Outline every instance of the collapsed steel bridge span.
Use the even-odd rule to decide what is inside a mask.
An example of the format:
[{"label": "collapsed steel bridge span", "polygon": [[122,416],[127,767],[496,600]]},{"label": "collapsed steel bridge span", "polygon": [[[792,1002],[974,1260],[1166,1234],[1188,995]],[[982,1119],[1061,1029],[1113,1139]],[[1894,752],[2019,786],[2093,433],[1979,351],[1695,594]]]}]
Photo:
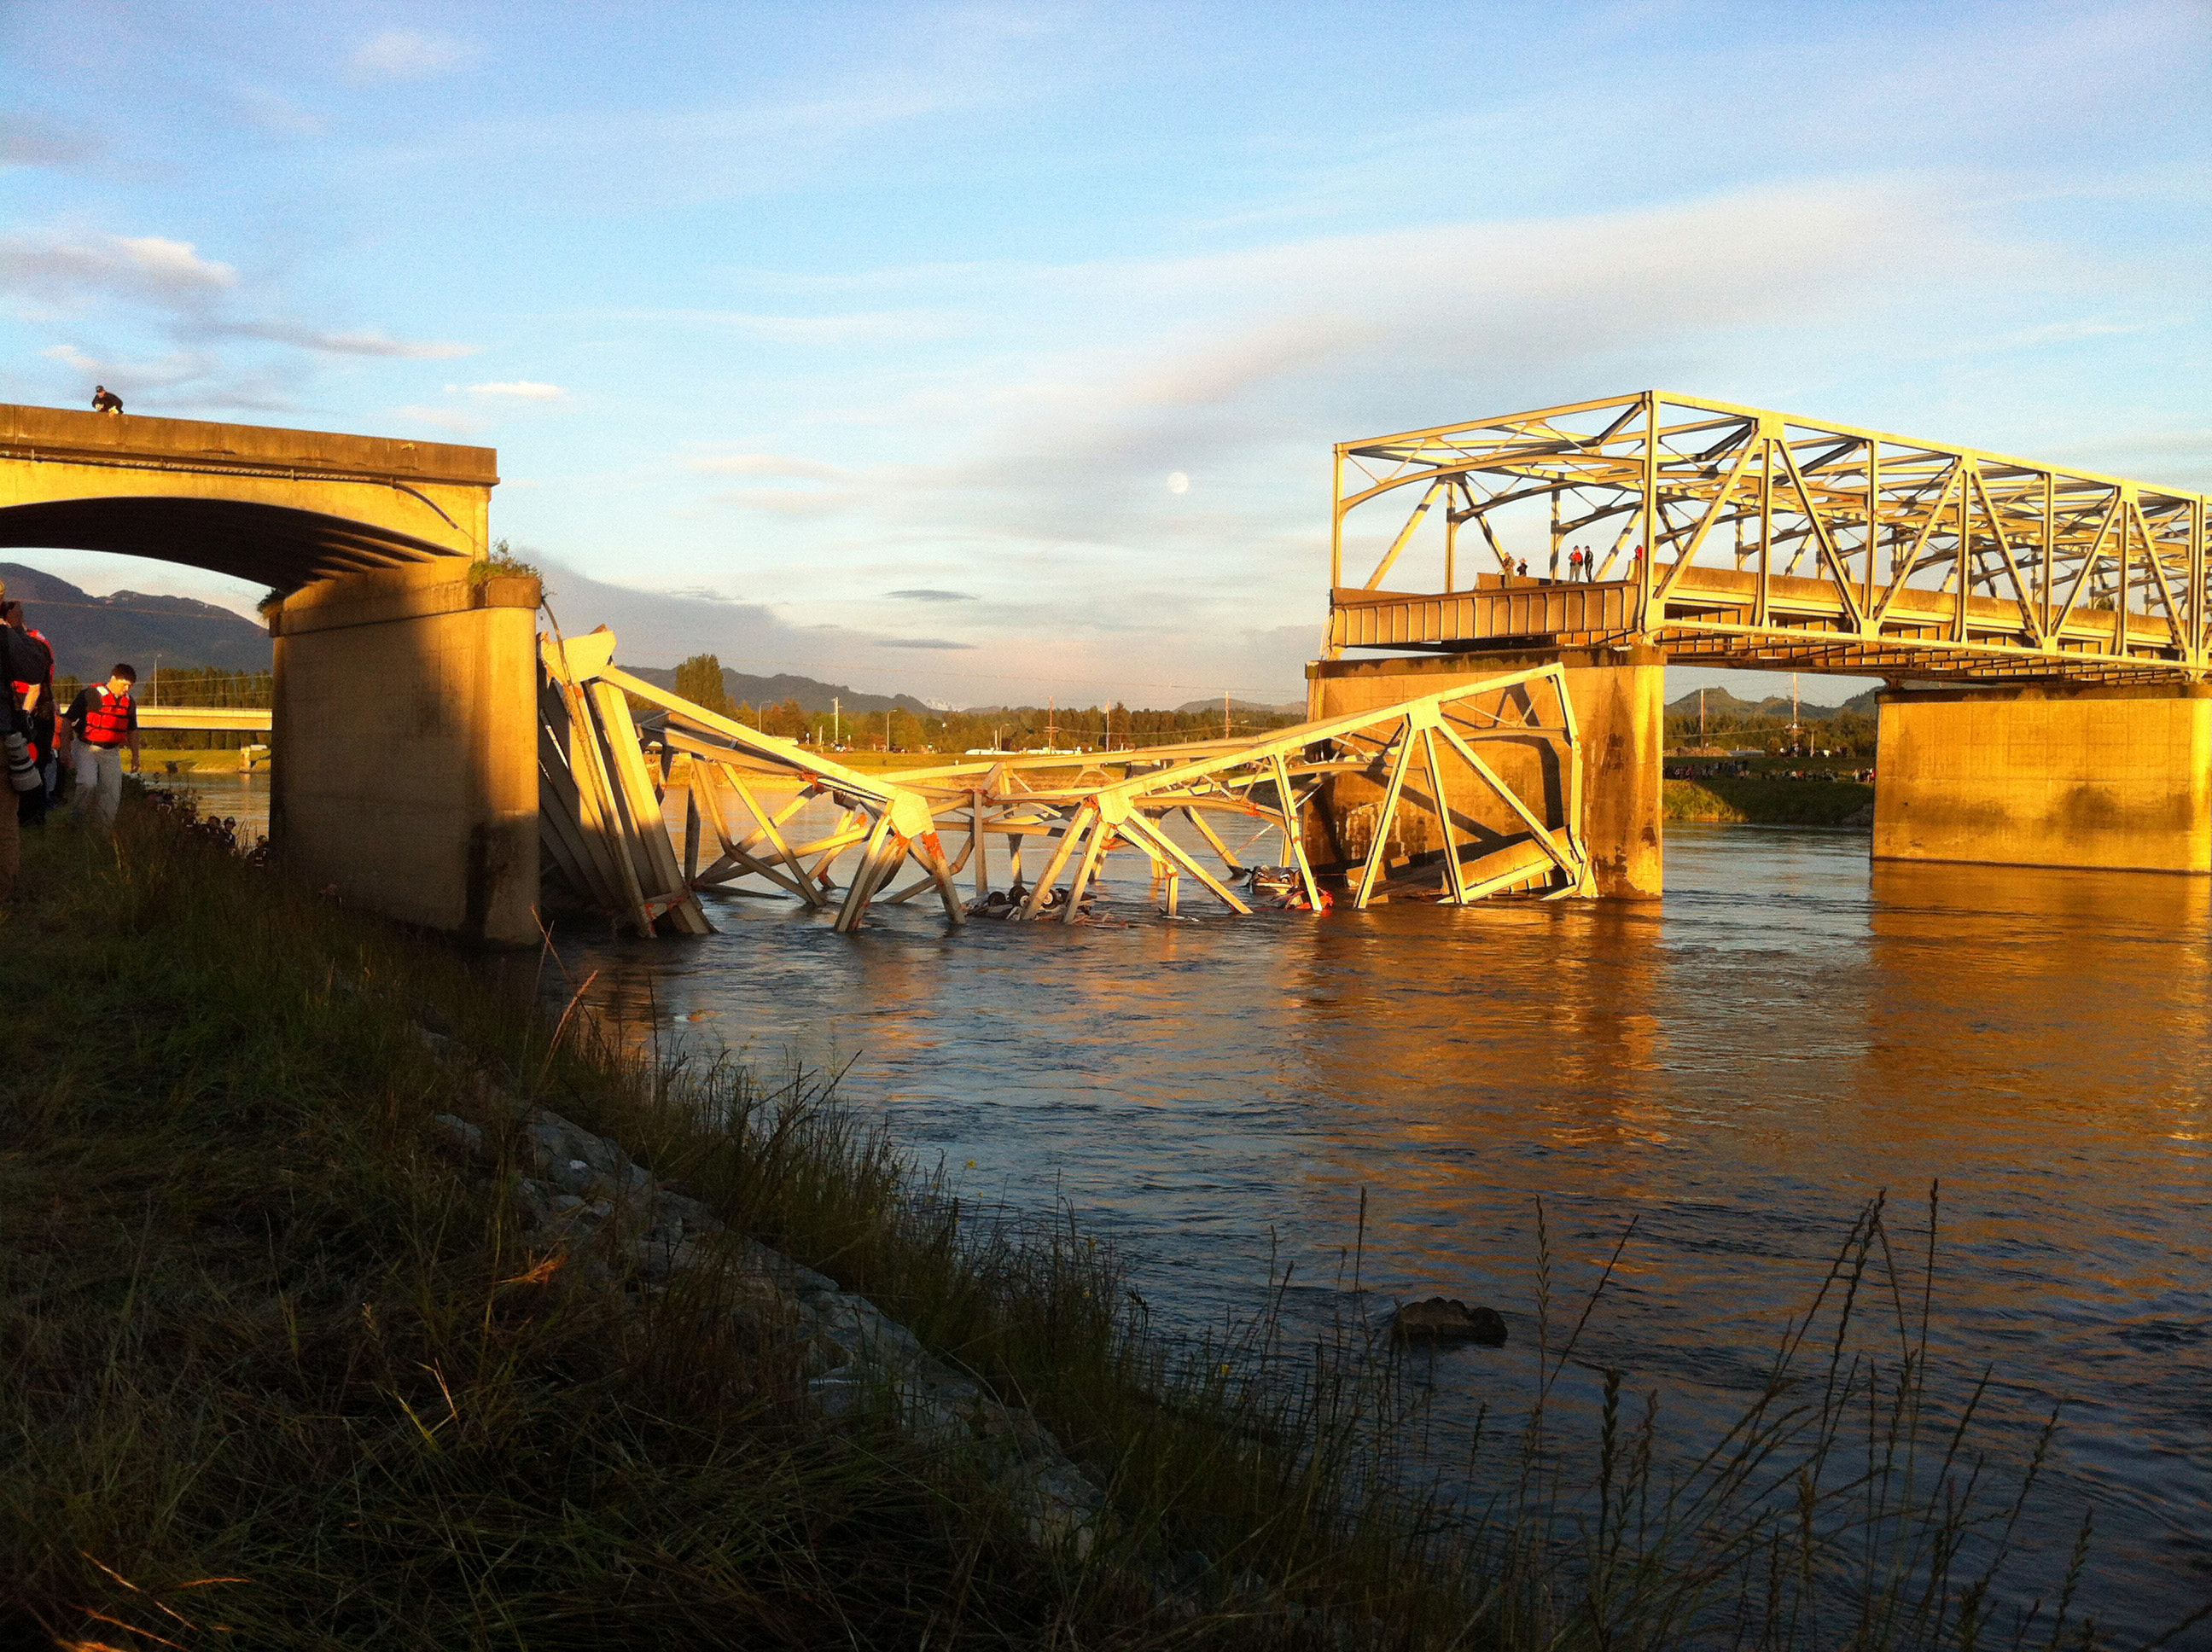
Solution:
[{"label": "collapsed steel bridge span", "polygon": [[[1111,855],[1140,857],[1165,913],[1177,914],[1187,881],[1231,913],[1249,916],[1254,905],[1236,886],[1247,872],[1218,829],[1246,821],[1280,840],[1290,904],[1316,911],[1329,903],[1322,881],[1340,882],[1353,907],[1411,894],[1461,904],[1511,891],[1547,897],[1589,893],[1590,864],[1581,835],[1583,768],[1575,711],[1557,665],[1516,670],[1256,736],[1082,755],[1039,754],[885,773],[854,770],[816,749],[769,735],[623,671],[612,664],[615,638],[605,629],[570,641],[541,640],[539,740],[543,853],[571,896],[645,933],[710,931],[697,894],[714,888],[781,895],[835,913],[839,931],[857,929],[872,907],[933,895],[956,924],[975,908],[1012,918],[1079,922]],[[1341,817],[1317,806],[1327,787],[1364,780],[1373,799]],[[835,824],[802,835],[794,818],[815,799],[835,805]],[[682,791],[681,824],[668,820],[672,793]],[[1006,882],[994,888],[994,840]],[[965,872],[975,893],[964,901],[956,879]]]}]

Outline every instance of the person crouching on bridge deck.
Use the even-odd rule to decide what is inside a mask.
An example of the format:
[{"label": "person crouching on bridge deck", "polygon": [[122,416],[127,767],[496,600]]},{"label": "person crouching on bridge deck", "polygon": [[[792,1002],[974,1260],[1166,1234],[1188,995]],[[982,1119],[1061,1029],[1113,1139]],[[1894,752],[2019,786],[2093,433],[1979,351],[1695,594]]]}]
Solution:
[{"label": "person crouching on bridge deck", "polygon": [[12,684],[16,701],[27,720],[31,760],[38,769],[39,785],[19,796],[19,819],[24,826],[43,826],[50,802],[55,772],[56,715],[52,700],[54,659],[51,644],[39,631],[27,626],[21,601],[0,600],[0,620],[28,646],[34,663],[44,666],[29,678],[15,678]]},{"label": "person crouching on bridge deck", "polygon": [[65,716],[70,733],[76,785],[75,818],[80,824],[111,829],[119,805],[121,790],[121,750],[127,744],[136,771],[140,756],[137,710],[132,691],[136,683],[136,670],[128,664],[117,664],[106,683],[89,685],[80,691]]},{"label": "person crouching on bridge deck", "polygon": [[124,410],[121,398],[101,385],[96,385],[91,404],[95,412],[120,416]]}]

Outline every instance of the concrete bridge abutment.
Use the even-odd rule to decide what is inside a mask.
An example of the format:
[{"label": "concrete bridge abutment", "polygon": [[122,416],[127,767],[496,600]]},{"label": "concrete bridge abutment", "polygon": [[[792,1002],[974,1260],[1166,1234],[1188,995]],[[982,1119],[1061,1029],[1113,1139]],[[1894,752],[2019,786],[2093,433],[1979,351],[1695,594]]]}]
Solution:
[{"label": "concrete bridge abutment", "polygon": [[[1310,720],[1383,707],[1495,675],[1554,664],[1563,666],[1583,755],[1579,828],[1590,857],[1589,893],[1603,900],[1657,900],[1663,884],[1662,784],[1664,659],[1657,649],[1638,645],[1589,648],[1559,648],[1323,660],[1308,665]],[[1307,848],[1317,865],[1341,865],[1349,817],[1379,796],[1379,789],[1357,776],[1332,778],[1322,802],[1327,823],[1316,826]],[[1541,758],[1533,748],[1516,760],[1507,747],[1486,748],[1503,777],[1526,796],[1557,788],[1559,778],[1540,771]]]},{"label": "concrete bridge abutment", "polygon": [[535,578],[489,575],[486,563],[442,558],[322,580],[295,591],[267,613],[276,653],[270,841],[285,872],[380,914],[481,944],[497,946],[536,944],[538,861],[535,614],[541,595]]},{"label": "concrete bridge abutment", "polygon": [[2212,684],[2099,686],[2052,682],[2006,686],[1889,691],[1879,701],[1879,756],[1873,856],[1885,859],[2159,872],[2212,876]]}]

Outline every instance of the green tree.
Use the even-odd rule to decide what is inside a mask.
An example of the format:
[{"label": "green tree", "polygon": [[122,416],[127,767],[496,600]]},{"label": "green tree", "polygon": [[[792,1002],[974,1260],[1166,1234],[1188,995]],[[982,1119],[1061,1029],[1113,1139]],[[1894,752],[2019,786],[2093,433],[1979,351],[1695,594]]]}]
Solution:
[{"label": "green tree", "polygon": [[701,653],[688,658],[676,668],[675,693],[706,709],[725,716],[734,716],[734,708],[726,693],[722,667],[716,654]]}]

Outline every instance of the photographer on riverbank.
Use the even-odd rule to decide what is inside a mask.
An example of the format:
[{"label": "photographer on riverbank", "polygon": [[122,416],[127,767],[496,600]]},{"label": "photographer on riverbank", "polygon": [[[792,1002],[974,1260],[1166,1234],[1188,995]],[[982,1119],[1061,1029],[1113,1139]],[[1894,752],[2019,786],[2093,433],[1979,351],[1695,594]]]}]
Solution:
[{"label": "photographer on riverbank", "polygon": [[75,817],[77,823],[108,830],[113,824],[121,797],[121,750],[128,744],[135,773],[139,765],[140,750],[137,710],[133,692],[137,674],[131,665],[118,663],[106,683],[82,688],[68,709],[64,721],[76,780]]},{"label": "photographer on riverbank", "polygon": [[27,677],[19,671],[11,678],[15,701],[26,719],[30,759],[37,768],[38,784],[18,796],[18,817],[23,826],[44,825],[56,774],[56,708],[53,702],[54,657],[50,641],[28,623],[21,601],[0,600],[0,623],[4,623],[29,649],[40,668]]},{"label": "photographer on riverbank", "polygon": [[[15,626],[0,623],[0,668],[11,683],[33,684],[42,681],[42,673],[51,664]],[[9,802],[0,802],[0,902],[12,900],[20,865],[21,829],[17,809]],[[11,687],[7,697],[5,720],[0,729],[8,743],[11,784],[13,780],[15,758],[20,751],[27,762],[27,745],[32,732],[30,717],[24,706],[25,695]],[[0,582],[0,599],[5,599],[5,584]]]}]

